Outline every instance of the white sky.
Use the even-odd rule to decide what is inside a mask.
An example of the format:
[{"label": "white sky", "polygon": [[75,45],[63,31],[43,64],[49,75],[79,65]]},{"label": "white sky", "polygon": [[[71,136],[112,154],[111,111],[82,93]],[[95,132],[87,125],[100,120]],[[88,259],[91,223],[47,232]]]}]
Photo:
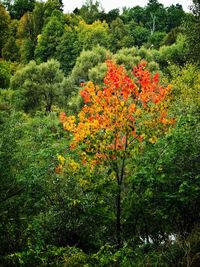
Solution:
[{"label": "white sky", "polygon": [[[104,0],[100,0],[101,3],[106,12],[112,9],[119,8],[121,8],[125,6],[128,7],[133,7],[137,5],[142,6],[143,6],[147,5],[148,1],[148,0]],[[72,12],[76,7],[80,8],[85,1],[83,0],[63,0],[64,7],[64,11],[67,12]],[[160,0],[157,2],[164,4],[165,7],[170,6],[170,5],[175,4],[174,5],[178,3],[182,5],[184,10],[187,11],[189,11],[188,7],[192,4],[192,0]]]}]

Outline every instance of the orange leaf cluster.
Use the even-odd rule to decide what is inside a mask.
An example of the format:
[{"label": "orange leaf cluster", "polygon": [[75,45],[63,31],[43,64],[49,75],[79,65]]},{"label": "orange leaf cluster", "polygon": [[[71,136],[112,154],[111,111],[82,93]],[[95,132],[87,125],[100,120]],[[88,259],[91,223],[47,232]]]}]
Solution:
[{"label": "orange leaf cluster", "polygon": [[73,140],[71,146],[73,149],[79,143],[83,143],[86,152],[94,155],[97,160],[110,158],[113,159],[119,156],[119,153],[124,152],[129,145],[138,141],[142,142],[145,136],[153,132],[153,137],[157,128],[160,131],[166,131],[169,125],[173,123],[173,120],[167,118],[167,107],[164,102],[171,90],[170,86],[162,87],[159,83],[159,76],[157,73],[152,77],[148,70],[146,70],[146,64],[144,61],[132,70],[133,78],[128,75],[123,66],[118,66],[111,61],[107,61],[107,66],[108,70],[104,80],[104,87],[95,86],[92,82],[88,82],[86,86],[80,92],[85,104],[78,116],[78,120],[73,116],[66,117],[64,113],[60,113],[60,119],[63,124],[65,129],[73,133]]}]

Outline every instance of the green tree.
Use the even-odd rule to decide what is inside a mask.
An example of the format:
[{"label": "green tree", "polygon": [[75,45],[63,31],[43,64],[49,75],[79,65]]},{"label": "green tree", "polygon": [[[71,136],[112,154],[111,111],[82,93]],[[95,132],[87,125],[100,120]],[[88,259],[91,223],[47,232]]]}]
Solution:
[{"label": "green tree", "polygon": [[19,19],[27,12],[32,12],[33,8],[34,10],[35,0],[14,0],[13,2],[9,0],[8,1],[6,0],[4,3],[11,16],[11,18],[15,19]]},{"label": "green tree", "polygon": [[45,7],[45,3],[43,2],[37,2],[36,1],[35,6],[32,12],[33,13],[34,23],[34,27],[36,36],[37,36],[41,33],[44,23],[44,17]]},{"label": "green tree", "polygon": [[53,15],[54,11],[58,11],[62,12],[63,5],[62,0],[49,0],[45,2],[45,6],[44,7],[45,11],[44,12],[44,16],[45,22],[48,22],[48,18],[49,18]]},{"label": "green tree", "polygon": [[0,61],[0,88],[8,88],[9,86],[11,73],[10,75],[10,69],[8,63],[4,62],[5,61]]},{"label": "green tree", "polygon": [[146,19],[145,23],[145,27],[150,29],[152,35],[154,32],[155,31],[165,31],[166,29],[166,23],[167,15],[166,10],[163,5],[164,4],[159,3],[158,0],[149,0],[149,1],[146,7],[145,8],[145,15]]},{"label": "green tree", "polygon": [[19,22],[17,34],[20,44],[20,56],[21,62],[26,63],[27,63],[34,58],[34,52],[37,41],[37,34],[35,28],[35,21],[33,13],[27,12],[21,18]]},{"label": "green tree", "polygon": [[20,47],[20,58],[21,62],[26,63],[27,63],[31,60],[34,59],[34,54],[35,48],[37,44],[37,39],[42,30],[44,22],[44,20],[45,4],[41,2],[36,2],[33,12],[27,12],[23,15],[19,21],[18,29],[17,34],[17,38],[19,39]]},{"label": "green tree", "polygon": [[64,21],[60,20],[58,16],[54,16],[50,18],[48,22],[45,26],[42,31],[42,33],[38,38],[38,43],[35,50],[35,57],[39,62],[46,61],[47,59],[55,57],[56,52],[56,48],[60,42],[62,36],[64,32]]},{"label": "green tree", "polygon": [[130,22],[132,19],[136,24],[140,25],[144,25],[145,21],[145,12],[144,8],[139,6],[136,6],[132,8],[127,8],[123,9],[122,18],[126,24],[127,23]]},{"label": "green tree", "polygon": [[30,39],[28,38],[26,38],[22,40],[20,46],[20,60],[21,62],[26,64],[31,60],[34,58],[35,43]]},{"label": "green tree", "polygon": [[83,19],[87,24],[91,24],[95,22],[96,20],[100,20],[101,14],[103,11],[100,5],[100,3],[99,1],[95,1],[95,2],[92,0],[86,0],[85,2],[80,9],[76,9],[75,12],[75,14],[81,16]]},{"label": "green tree", "polygon": [[36,2],[34,8],[32,12],[34,27],[34,34],[37,39],[37,37],[40,33],[41,34],[42,29],[44,24],[44,17],[45,7],[45,3],[43,2]]},{"label": "green tree", "polygon": [[132,69],[132,66],[138,65],[142,59],[148,62],[147,65],[149,70],[153,73],[160,70],[158,69],[160,69],[158,64],[155,60],[152,50],[147,49],[143,47],[142,47],[139,49],[138,49],[134,47],[130,48],[124,48],[118,51],[114,56],[114,58],[117,64],[122,65],[123,65],[128,72],[131,73]]},{"label": "green tree", "polygon": [[[104,76],[105,72],[104,73],[105,68],[102,69],[101,66],[105,61],[107,59],[111,57],[111,53],[103,47],[97,46],[95,47],[94,47],[90,50],[83,50],[80,54],[80,55],[77,59],[75,64],[70,74],[66,80],[65,78],[64,85],[64,94],[66,98],[67,106],[68,110],[73,113],[77,113],[80,109],[83,104],[83,102],[80,96],[79,91],[83,83],[89,80],[90,78],[88,77],[90,77],[94,78],[94,82],[97,79],[102,81]],[[99,66],[101,71],[97,73],[98,66]]]},{"label": "green tree", "polygon": [[130,34],[129,27],[123,23],[123,22],[120,18],[116,18],[118,19],[113,20],[110,25],[110,50],[113,52],[115,52],[120,49],[124,47],[130,47],[132,46],[134,42],[133,38],[131,38]]},{"label": "green tree", "polygon": [[17,34],[19,22],[20,21],[16,19],[12,19],[10,22],[9,27],[9,35],[13,37],[17,38]]},{"label": "green tree", "polygon": [[[13,112],[0,126],[1,130],[0,138],[1,142],[0,165],[1,176],[2,182],[0,186],[0,220],[1,218],[0,233],[2,238],[0,246],[1,250],[1,265],[8,266],[2,263],[2,257],[9,254],[26,250],[31,245],[30,240],[34,243],[33,247],[40,247],[43,243],[43,238],[39,240],[40,232],[34,233],[34,239],[33,241],[31,229],[35,226],[32,223],[36,216],[46,209],[48,201],[48,182],[55,167],[55,160],[51,155],[56,155],[58,146],[55,150],[54,144],[59,142],[59,138],[61,129],[57,118],[55,114],[48,115],[48,119],[40,114],[34,118],[20,112]],[[48,136],[48,140],[43,137]]]},{"label": "green tree", "polygon": [[65,23],[66,23],[68,27],[70,27],[75,30],[75,27],[79,25],[80,21],[82,21],[82,18],[80,16],[76,15],[73,13],[69,14],[71,13],[66,13],[68,14],[64,14],[65,19]]},{"label": "green tree", "polygon": [[17,39],[17,35],[18,23],[19,25],[18,20],[12,19],[9,26],[8,36],[7,34],[7,39],[2,49],[2,56],[7,60],[14,61],[18,61],[19,59],[19,43]]},{"label": "green tree", "polygon": [[89,80],[89,77],[88,77],[90,69],[91,69],[97,65],[98,63],[102,63],[106,60],[110,53],[105,48],[98,46],[97,47],[93,47],[93,49],[92,50],[82,51],[80,55],[77,59],[76,63],[73,69],[71,74],[71,78],[75,84],[80,85],[81,82],[84,82]]},{"label": "green tree", "polygon": [[19,47],[16,42],[16,39],[14,37],[10,37],[5,44],[2,50],[2,55],[5,60],[16,61],[19,59]]},{"label": "green tree", "polygon": [[83,21],[80,22],[77,28],[78,35],[79,41],[81,45],[85,50],[92,49],[94,46],[99,45],[107,48],[109,44],[109,29],[108,24],[104,21],[105,22],[100,22],[99,20],[97,21],[96,21],[92,24],[91,25],[87,24]]},{"label": "green tree", "polygon": [[160,48],[158,62],[160,65],[162,69],[170,64],[168,63],[175,64],[182,66],[181,65],[183,66],[186,62],[188,58],[188,49],[187,49],[185,36],[184,36],[180,34],[177,39],[175,43],[170,46],[163,46]]},{"label": "green tree", "polygon": [[150,30],[149,30],[146,28],[142,26],[137,26],[131,30],[131,34],[133,39],[135,40],[134,44],[137,46],[141,47],[142,45],[148,41],[150,34]]},{"label": "green tree", "polygon": [[0,2],[0,57],[1,55],[1,51],[3,47],[6,42],[7,38],[9,34],[9,29],[10,17],[9,15],[2,4]]},{"label": "green tree", "polygon": [[65,31],[60,40],[60,42],[56,48],[56,52],[55,56],[61,64],[61,67],[65,74],[69,74],[70,72],[73,68],[76,62],[76,60],[79,55],[81,51],[81,48],[78,40],[78,36],[76,32],[70,29]]},{"label": "green tree", "polygon": [[106,22],[109,24],[111,24],[112,21],[117,19],[120,15],[120,11],[117,7],[116,9],[113,9],[108,12],[105,17]]},{"label": "green tree", "polygon": [[33,61],[32,61],[27,65],[23,68],[16,72],[11,82],[11,87],[14,89],[22,89],[22,99],[25,112],[26,111],[43,110],[44,108],[46,112],[51,112],[52,106],[58,103],[59,97],[62,97],[62,83],[64,78],[64,74],[60,69],[60,65],[58,61],[50,60],[45,63],[38,65]]},{"label": "green tree", "polygon": [[198,0],[194,0],[193,3],[192,9],[193,15],[188,15],[186,19],[185,28],[186,39],[188,46],[189,52],[189,56],[191,60],[199,65],[200,63],[200,56],[199,52],[200,46],[200,3]]},{"label": "green tree", "polygon": [[167,32],[169,32],[173,29],[179,27],[181,25],[185,18],[185,13],[181,5],[179,4],[175,4],[177,5],[172,5],[167,8]]},{"label": "green tree", "polygon": [[95,82],[93,83],[98,83],[99,85],[102,84],[107,70],[107,66],[106,63],[102,62],[104,63],[100,63],[95,66],[89,70],[88,76],[90,81]]},{"label": "green tree", "polygon": [[33,13],[29,12],[27,12],[20,18],[18,26],[17,37],[21,39],[28,38],[32,40],[33,41],[35,41],[37,37],[35,32],[34,21]]},{"label": "green tree", "polygon": [[[0,243],[1,255],[0,263],[4,266],[40,266],[51,265],[58,266],[64,262],[73,266],[79,266],[79,254],[73,253],[81,248],[85,251],[92,251],[97,250],[108,238],[108,232],[111,228],[112,222],[112,213],[108,208],[107,202],[112,200],[112,194],[107,182],[103,183],[96,183],[95,188],[91,180],[98,178],[102,182],[102,177],[98,172],[93,176],[89,169],[84,168],[81,162],[76,162],[73,158],[77,158],[76,153],[70,151],[66,151],[66,136],[63,135],[63,130],[59,121],[56,113],[50,113],[46,116],[39,112],[33,117],[21,112],[13,112],[0,127],[0,137],[1,143],[0,164],[1,178],[3,182],[0,186],[0,217],[1,221],[0,230],[1,237],[4,237]],[[62,174],[58,174],[56,166],[63,160],[63,156],[65,156],[65,166]],[[69,255],[63,255],[62,250],[69,250]],[[90,259],[85,255],[84,263]],[[82,263],[82,257],[80,257],[80,262]],[[105,197],[107,201],[102,201]]]}]

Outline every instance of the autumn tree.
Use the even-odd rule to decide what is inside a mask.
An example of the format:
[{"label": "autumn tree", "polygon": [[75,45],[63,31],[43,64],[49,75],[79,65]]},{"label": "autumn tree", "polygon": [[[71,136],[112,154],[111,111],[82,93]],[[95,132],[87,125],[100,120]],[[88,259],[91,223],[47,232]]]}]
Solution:
[{"label": "autumn tree", "polygon": [[118,66],[111,61],[107,61],[107,66],[108,70],[104,80],[104,84],[102,87],[96,86],[90,81],[82,90],[81,95],[85,103],[77,119],[73,116],[67,116],[63,113],[60,114],[60,118],[63,123],[65,130],[73,133],[73,138],[70,145],[71,149],[78,148],[83,164],[88,164],[92,168],[98,165],[99,170],[102,163],[105,169],[107,165],[109,179],[113,179],[116,189],[116,242],[118,249],[122,244],[122,204],[124,192],[130,174],[129,163],[133,161],[137,151],[143,151],[146,143],[155,143],[159,137],[168,130],[169,126],[173,123],[173,119],[169,118],[167,110],[168,98],[170,91],[170,86],[162,87],[159,82],[159,77],[156,73],[153,77],[145,68],[147,63],[143,62],[133,69],[132,77],[128,75],[122,66]]}]

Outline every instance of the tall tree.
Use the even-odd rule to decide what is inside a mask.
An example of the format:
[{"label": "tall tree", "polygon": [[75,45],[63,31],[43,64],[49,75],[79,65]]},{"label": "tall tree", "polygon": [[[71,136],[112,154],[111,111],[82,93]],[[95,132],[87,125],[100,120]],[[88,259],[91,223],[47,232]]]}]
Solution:
[{"label": "tall tree", "polygon": [[151,30],[151,34],[152,34],[156,31],[165,31],[166,23],[166,15],[167,17],[166,11],[163,5],[164,4],[159,3],[158,0],[149,0],[149,1],[145,9],[146,20],[145,25],[145,26]]},{"label": "tall tree", "polygon": [[5,9],[3,5],[0,2],[0,57],[1,55],[1,51],[3,47],[3,46],[6,42],[7,38],[9,34],[9,29],[10,17],[8,13]]},{"label": "tall tree", "polygon": [[21,18],[19,22],[17,36],[20,41],[20,52],[21,62],[26,63],[27,63],[31,60],[34,59],[34,52],[37,41],[37,33],[35,27],[35,19],[33,13],[29,12],[26,12]]},{"label": "tall tree", "polygon": [[68,30],[69,31],[66,30],[62,37],[61,36],[60,42],[56,48],[56,56],[55,54],[56,59],[58,59],[61,65],[61,67],[66,74],[69,74],[76,62],[76,60],[79,55],[81,51],[81,47],[79,42],[78,40],[78,36],[76,31]]},{"label": "tall tree", "polygon": [[58,13],[58,16],[52,16],[49,20],[47,24],[45,26],[42,31],[42,34],[38,36],[38,43],[35,50],[35,56],[36,60],[41,61],[39,62],[45,61],[50,58],[56,57],[55,56],[56,52],[56,48],[60,42],[60,40],[64,32],[64,19],[61,13]]},{"label": "tall tree", "polygon": [[90,81],[81,92],[85,104],[78,116],[78,120],[73,116],[66,117],[64,113],[60,113],[60,118],[63,123],[65,129],[73,134],[73,138],[70,147],[73,149],[78,146],[78,147],[83,164],[89,164],[92,169],[98,163],[98,169],[101,163],[108,171],[108,179],[111,179],[115,184],[116,206],[116,244],[118,248],[122,246],[122,196],[126,193],[122,191],[126,186],[129,174],[128,163],[134,159],[134,154],[136,150],[144,149],[144,142],[155,143],[160,135],[168,130],[169,126],[174,122],[167,117],[167,104],[165,101],[170,91],[170,87],[163,88],[159,83],[158,73],[153,78],[145,68],[145,63],[141,63],[139,66],[134,68],[133,74],[134,78],[130,78],[122,66],[120,67],[108,60],[108,70],[102,87],[96,86]]},{"label": "tall tree", "polygon": [[36,35],[39,35],[41,33],[44,23],[44,19],[45,7],[45,3],[43,2],[36,2],[35,5],[33,12],[34,24]]},{"label": "tall tree", "polygon": [[4,59],[9,61],[9,60],[13,62],[19,60],[19,48],[16,42],[16,39],[15,38],[11,36],[7,41],[4,46],[2,50],[2,55]]},{"label": "tall tree", "polygon": [[200,52],[199,54],[200,48],[200,1],[198,0],[193,0],[193,4],[191,7],[191,9],[193,13],[193,15],[188,15],[187,20],[186,18],[185,29],[186,37],[188,45],[189,51],[189,56],[193,62],[197,63],[199,66],[200,62]]},{"label": "tall tree", "polygon": [[19,59],[19,45],[17,39],[17,32],[19,21],[14,19],[10,21],[9,27],[9,31],[7,36],[6,41],[4,45],[2,50],[2,54],[3,58],[4,58],[9,61],[18,61]]}]

